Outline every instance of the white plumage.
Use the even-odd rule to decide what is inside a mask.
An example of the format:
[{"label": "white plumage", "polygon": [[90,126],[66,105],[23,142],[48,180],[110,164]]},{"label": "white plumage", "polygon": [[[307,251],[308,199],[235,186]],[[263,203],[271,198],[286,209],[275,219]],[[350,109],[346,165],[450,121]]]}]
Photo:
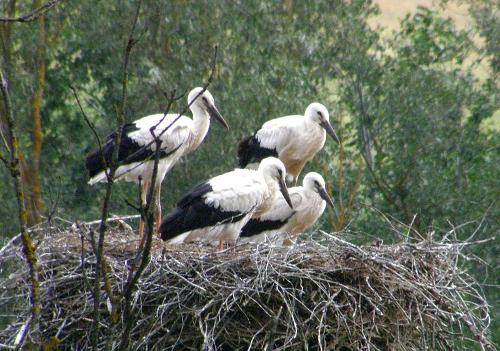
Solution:
[{"label": "white plumage", "polygon": [[[118,161],[120,165],[116,171],[114,178],[137,183],[141,178],[144,185],[142,200],[145,204],[147,191],[152,176],[156,146],[152,132],[161,139],[161,150],[157,176],[155,184],[156,198],[156,222],[158,228],[161,217],[160,194],[162,182],[165,176],[178,160],[196,149],[201,143],[207,134],[210,123],[210,117],[213,117],[227,128],[227,124],[216,108],[214,100],[209,91],[202,88],[195,88],[188,94],[188,103],[194,119],[176,114],[159,114],[149,115],[124,126],[119,149]],[[87,156],[86,165],[90,175],[89,185],[102,181],[106,181],[107,164],[111,161],[114,147],[115,134],[111,134],[101,149],[97,148]],[[142,236],[143,224],[141,221],[139,231]]]},{"label": "white plumage", "polygon": [[[135,162],[125,163],[118,168],[114,176],[118,179],[133,182],[138,182],[140,177],[144,181],[151,179],[154,162],[154,153],[156,149],[153,136],[151,135],[150,128],[157,125],[157,134],[167,128],[179,115],[175,114],[157,114],[147,116],[133,122],[129,132],[123,135],[133,143],[134,149],[126,155],[131,156],[133,152],[144,153],[141,148],[145,148],[149,151],[147,156],[140,159]],[[182,156],[196,148],[196,146],[189,147],[189,141],[194,141],[194,136],[202,133],[192,133],[195,130],[193,120],[185,116],[181,116],[161,137],[161,149],[166,151],[168,150],[173,152],[167,157],[161,158],[158,165],[158,176],[155,185],[160,185],[165,175],[178,160]],[[106,181],[106,175],[104,170],[103,170],[89,180],[89,184],[93,185],[98,182]],[[122,158],[122,162],[127,162],[127,158]]]},{"label": "white plumage", "polygon": [[258,170],[238,169],[215,177],[192,188],[179,202],[176,208],[167,215],[162,222],[160,229],[162,240],[169,240],[170,244],[200,240],[207,241],[225,240],[235,242],[242,227],[256,211],[268,208],[280,190],[285,198],[289,198],[285,183],[286,172],[283,163],[278,159],[270,157],[262,160]]},{"label": "white plumage", "polygon": [[327,202],[333,207],[333,202],[327,193],[324,180],[322,176],[315,172],[310,172],[304,177],[303,186],[293,187],[289,189],[290,196],[293,206],[292,210],[283,198],[278,196],[268,211],[257,217],[250,220],[242,229],[239,240],[243,243],[258,243],[266,240],[275,244],[280,245],[293,242],[300,233],[302,233],[313,225],[323,213]]},{"label": "white plumage", "polygon": [[272,156],[278,157],[285,165],[287,171],[293,178],[293,185],[295,185],[297,179],[305,164],[314,157],[317,152],[323,148],[326,138],[326,132],[338,143],[341,143],[330,123],[328,110],[321,103],[311,103],[306,110],[304,116],[298,115],[287,116],[273,119],[263,124],[263,126],[251,136],[245,138],[240,142],[238,153],[240,167],[245,167],[250,164],[260,161],[263,157]]}]

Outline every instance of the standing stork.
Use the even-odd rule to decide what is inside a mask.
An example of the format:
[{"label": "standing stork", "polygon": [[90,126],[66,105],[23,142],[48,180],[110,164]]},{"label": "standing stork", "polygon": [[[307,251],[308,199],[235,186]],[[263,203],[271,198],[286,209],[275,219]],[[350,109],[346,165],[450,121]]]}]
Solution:
[{"label": "standing stork", "polygon": [[288,173],[293,177],[292,186],[295,186],[298,178],[306,162],[312,159],[317,152],[323,148],[326,138],[326,132],[338,143],[341,142],[329,121],[329,113],[325,106],[319,103],[311,103],[307,108],[304,116],[300,115],[292,115],[273,119],[263,124],[261,128],[252,135],[244,138],[240,142],[238,149],[239,166],[244,167],[255,162],[259,162],[262,158],[270,156],[278,157],[284,164]]},{"label": "standing stork", "polygon": [[236,242],[241,229],[256,211],[264,211],[268,209],[280,191],[287,204],[292,206],[285,182],[286,171],[282,162],[278,158],[270,157],[263,159],[257,170],[243,169],[236,169],[213,178],[192,188],[178,203],[176,208],[169,213],[163,220],[160,227],[161,239],[169,241],[169,244],[176,244],[198,240],[209,241],[223,241]]},{"label": "standing stork", "polygon": [[[115,173],[115,178],[137,183],[141,178],[143,183],[142,196],[142,203],[146,204],[146,197],[153,171],[156,146],[153,134],[161,139],[161,146],[157,177],[154,185],[156,194],[156,227],[158,231],[161,218],[161,211],[160,198],[161,184],[165,176],[179,159],[193,151],[199,146],[207,134],[210,123],[210,117],[214,118],[227,129],[229,128],[226,122],[217,109],[213,97],[208,90],[203,91],[203,88],[197,87],[188,94],[188,102],[194,119],[176,114],[153,114],[124,125],[118,153],[118,160],[119,166]],[[115,141],[115,133],[108,136],[104,145],[91,151],[86,158],[86,167],[90,176],[89,184],[93,184],[107,180],[106,173],[112,158]],[[139,226],[139,232],[142,244],[144,224],[141,218]]]},{"label": "standing stork", "polygon": [[302,233],[314,224],[324,211],[327,203],[333,208],[334,205],[332,200],[326,191],[325,182],[322,176],[315,172],[310,172],[303,178],[303,186],[291,187],[289,191],[293,209],[290,208],[283,198],[279,197],[275,200],[271,208],[260,216],[250,219],[242,229],[240,235],[240,241],[244,243],[257,243],[269,240],[278,245],[291,242],[296,238],[298,234]]}]

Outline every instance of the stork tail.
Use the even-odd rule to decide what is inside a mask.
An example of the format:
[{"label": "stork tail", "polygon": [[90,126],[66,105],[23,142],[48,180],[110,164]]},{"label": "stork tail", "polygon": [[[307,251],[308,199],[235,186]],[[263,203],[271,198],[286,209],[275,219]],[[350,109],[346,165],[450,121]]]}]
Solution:
[{"label": "stork tail", "polygon": [[239,165],[242,169],[251,163],[259,163],[263,159],[267,157],[278,157],[278,153],[276,149],[272,149],[266,148],[261,146],[255,134],[250,136],[243,138],[240,142],[238,146],[238,153]]}]

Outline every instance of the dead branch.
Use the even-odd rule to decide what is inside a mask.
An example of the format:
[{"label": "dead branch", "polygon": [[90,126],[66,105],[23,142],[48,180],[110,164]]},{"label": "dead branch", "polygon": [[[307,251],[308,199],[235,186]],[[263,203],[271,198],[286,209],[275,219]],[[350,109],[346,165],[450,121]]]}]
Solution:
[{"label": "dead branch", "polygon": [[37,20],[40,16],[42,16],[49,10],[60,2],[62,0],[50,0],[45,4],[39,7],[32,12],[28,14],[19,17],[13,18],[0,18],[0,22],[29,22]]},{"label": "dead branch", "polygon": [[[154,231],[153,218],[153,207],[155,193],[155,189],[154,185],[158,176],[158,167],[160,159],[161,143],[162,145],[161,137],[187,110],[192,103],[207,89],[212,80],[216,65],[217,51],[217,47],[215,47],[211,73],[201,92],[200,92],[170,124],[157,135],[154,131],[166,117],[172,105],[177,99],[175,90],[171,92],[168,98],[166,110],[162,119],[154,126],[150,130],[155,145],[155,149],[153,171],[144,209],[141,205],[141,216],[145,216],[146,230],[146,241],[143,250],[139,249],[130,269],[123,296],[125,307],[124,306],[123,318],[126,322],[122,335],[119,350],[124,350],[128,349],[131,329],[135,321],[132,311],[132,294],[136,289],[140,278],[144,271],[147,267],[150,259],[152,240]],[[136,267],[136,262],[140,262],[139,267]]]},{"label": "dead branch", "polygon": [[[91,334],[93,342],[93,349],[96,350],[98,345],[100,309],[99,311],[100,299],[100,293],[101,275],[103,255],[103,250],[105,235],[107,227],[106,222],[109,211],[109,204],[113,185],[115,178],[115,172],[118,167],[118,163],[119,147],[115,147],[113,151],[109,172],[106,171],[107,179],[107,183],[105,196],[102,207],[102,212],[101,222],[99,228],[99,236],[96,255],[97,259],[95,270],[95,277],[93,293],[94,298],[93,311],[93,324],[91,330]],[[136,27],[141,6],[143,0],[139,0],[128,39],[124,54],[122,88],[122,97],[120,106],[117,115],[117,128],[114,141],[115,145],[120,145],[123,128],[125,121],[125,110],[127,99],[128,75],[128,67],[130,54],[133,47],[137,42],[133,38]]]}]

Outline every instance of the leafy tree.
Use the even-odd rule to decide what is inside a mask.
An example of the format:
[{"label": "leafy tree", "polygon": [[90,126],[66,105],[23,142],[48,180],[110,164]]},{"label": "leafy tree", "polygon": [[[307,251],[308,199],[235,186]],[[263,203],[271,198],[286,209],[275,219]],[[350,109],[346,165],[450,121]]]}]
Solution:
[{"label": "leafy tree", "polygon": [[[317,226],[326,230],[347,229],[351,240],[366,242],[374,236],[393,241],[380,212],[413,227],[424,235],[433,230],[440,234],[452,225],[484,219],[476,237],[487,238],[499,232],[500,215],[497,204],[500,193],[499,133],[481,127],[498,109],[498,4],[492,1],[469,2],[476,28],[470,33],[457,30],[451,20],[443,18],[431,9],[422,8],[403,19],[400,30],[384,38],[366,22],[379,11],[372,2],[359,0],[347,1],[223,1],[145,0],[138,22],[139,41],[131,56],[127,121],[163,111],[166,105],[165,91],[185,92],[201,84],[209,75],[214,45],[219,46],[215,80],[209,88],[231,128],[229,134],[214,124],[205,144],[175,167],[164,183],[162,205],[168,210],[192,184],[235,167],[237,142],[269,118],[302,112],[311,101],[321,101],[330,109],[332,119],[344,141],[342,148],[328,141],[324,150],[304,171],[321,170],[335,195],[337,208]],[[121,58],[134,2],[86,2],[66,0],[45,15],[43,20],[22,25],[2,23],[0,27],[2,68],[7,75],[16,119],[21,127],[21,145],[26,158],[24,184],[34,194],[28,170],[39,166],[44,216],[58,215],[71,220],[97,219],[103,186],[89,187],[83,165],[85,155],[96,143],[79,110],[69,86],[75,87],[83,101],[86,113],[102,137],[112,130],[121,92]],[[19,228],[11,219],[16,207],[15,198],[6,169],[0,168],[0,233],[12,235]],[[112,213],[133,212],[124,202],[137,200],[136,186],[129,183],[119,183],[112,202]],[[4,17],[13,17],[32,10],[32,4],[9,0],[0,5]],[[479,52],[490,66],[490,75],[481,81],[474,76],[473,69],[479,62],[469,62],[470,53]],[[488,262],[495,266],[498,245],[492,245],[478,253]],[[42,148],[34,142],[32,120],[40,120]],[[484,38],[486,46],[478,49],[469,38],[476,32]],[[172,109],[179,112],[186,102],[181,99]],[[466,228],[460,233],[465,239],[473,231]],[[1,131],[5,120],[0,118]]]}]

